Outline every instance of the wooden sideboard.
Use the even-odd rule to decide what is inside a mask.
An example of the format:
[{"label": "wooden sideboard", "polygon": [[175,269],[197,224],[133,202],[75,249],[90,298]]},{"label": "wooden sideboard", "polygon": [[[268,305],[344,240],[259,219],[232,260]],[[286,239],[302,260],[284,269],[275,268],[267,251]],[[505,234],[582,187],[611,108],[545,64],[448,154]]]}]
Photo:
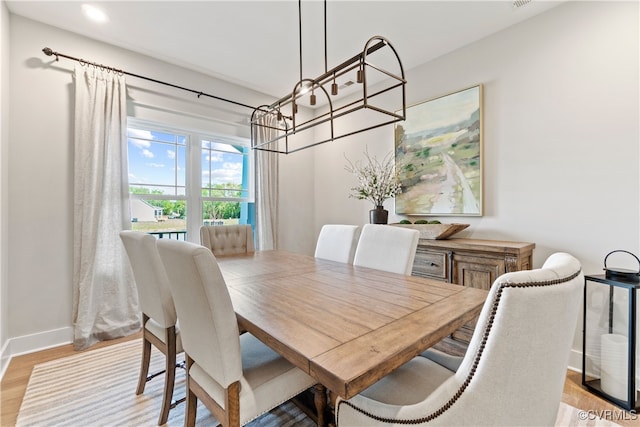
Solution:
[{"label": "wooden sideboard", "polygon": [[[535,243],[455,238],[454,239],[436,240],[420,239],[413,267],[412,275],[424,277],[461,285],[488,290],[498,276],[508,272],[531,269],[533,264],[532,254],[535,247]],[[469,342],[476,322],[471,322],[452,335],[454,339]]]}]

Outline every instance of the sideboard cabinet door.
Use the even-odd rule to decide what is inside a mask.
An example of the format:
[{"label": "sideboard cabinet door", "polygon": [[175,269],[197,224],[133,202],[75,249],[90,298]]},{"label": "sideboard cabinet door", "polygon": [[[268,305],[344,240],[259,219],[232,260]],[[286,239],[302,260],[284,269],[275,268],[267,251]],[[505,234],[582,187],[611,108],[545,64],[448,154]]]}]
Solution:
[{"label": "sideboard cabinet door", "polygon": [[[414,275],[471,287],[489,290],[495,280],[504,273],[522,270],[531,269],[533,264],[532,255],[535,247],[535,243],[468,239],[457,239],[433,240],[421,239],[418,245],[412,273]],[[453,338],[466,342],[470,341],[475,325],[475,321],[469,323],[453,334]]]},{"label": "sideboard cabinet door", "polygon": [[480,257],[462,254],[453,254],[453,278],[450,282],[465,286],[489,290],[495,279],[506,271],[504,258],[494,258]]}]

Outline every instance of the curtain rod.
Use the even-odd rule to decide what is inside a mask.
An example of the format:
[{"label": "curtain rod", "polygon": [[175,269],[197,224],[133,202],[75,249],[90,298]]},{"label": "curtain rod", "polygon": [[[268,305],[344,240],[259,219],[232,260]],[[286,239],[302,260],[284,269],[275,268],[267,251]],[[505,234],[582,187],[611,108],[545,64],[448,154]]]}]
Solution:
[{"label": "curtain rod", "polygon": [[198,98],[205,96],[254,110],[256,110],[256,107],[220,97],[180,86],[148,77],[128,72],[112,67],[92,62],[86,61],[80,58],[73,57],[68,55],[53,51],[53,50],[45,46],[42,50],[45,55],[50,56],[55,56],[55,60],[59,62],[59,57],[62,57],[79,62],[82,64],[86,64],[118,73],[138,78],[160,84],[183,90],[196,94]]}]

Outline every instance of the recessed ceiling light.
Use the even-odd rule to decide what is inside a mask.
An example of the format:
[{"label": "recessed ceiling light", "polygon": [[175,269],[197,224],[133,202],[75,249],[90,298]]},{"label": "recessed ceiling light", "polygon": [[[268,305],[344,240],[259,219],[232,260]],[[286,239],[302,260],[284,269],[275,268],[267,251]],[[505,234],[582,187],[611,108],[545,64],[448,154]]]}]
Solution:
[{"label": "recessed ceiling light", "polygon": [[88,4],[82,4],[82,11],[87,18],[95,22],[102,23],[108,21],[108,17],[105,12],[98,8],[92,5]]}]

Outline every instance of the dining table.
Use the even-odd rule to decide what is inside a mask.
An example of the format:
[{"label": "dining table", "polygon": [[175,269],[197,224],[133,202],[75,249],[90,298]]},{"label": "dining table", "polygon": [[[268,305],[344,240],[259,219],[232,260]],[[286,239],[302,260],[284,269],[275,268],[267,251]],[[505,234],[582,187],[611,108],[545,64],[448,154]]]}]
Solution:
[{"label": "dining table", "polygon": [[312,256],[279,250],[269,250],[237,255],[218,256],[217,260],[228,288],[240,328],[249,332],[315,379],[332,393],[345,399],[351,398],[479,315],[488,291],[415,276],[410,276],[316,258]]}]

